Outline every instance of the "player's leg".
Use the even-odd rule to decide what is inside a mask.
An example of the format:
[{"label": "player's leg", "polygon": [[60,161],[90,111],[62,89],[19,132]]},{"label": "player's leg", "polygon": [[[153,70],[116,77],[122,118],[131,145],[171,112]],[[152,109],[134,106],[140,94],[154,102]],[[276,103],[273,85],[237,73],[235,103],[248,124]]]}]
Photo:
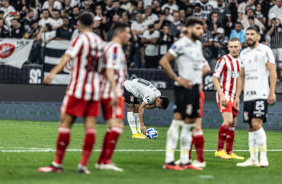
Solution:
[{"label": "player's leg", "polygon": [[141,134],[141,129],[139,115],[139,103],[137,98],[135,98],[134,103],[134,114],[136,129],[138,134],[141,138],[146,139],[146,137],[142,132]]}]

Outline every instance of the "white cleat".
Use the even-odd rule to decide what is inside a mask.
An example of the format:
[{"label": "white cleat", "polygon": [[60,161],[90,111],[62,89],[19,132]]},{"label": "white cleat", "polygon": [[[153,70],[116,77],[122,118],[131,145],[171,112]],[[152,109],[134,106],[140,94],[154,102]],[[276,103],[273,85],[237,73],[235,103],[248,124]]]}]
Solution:
[{"label": "white cleat", "polygon": [[96,163],[95,162],[95,167],[96,169],[100,169],[100,164]]},{"label": "white cleat", "polygon": [[268,167],[269,165],[269,163],[267,157],[264,157],[260,159],[259,167]]},{"label": "white cleat", "polygon": [[90,171],[87,169],[88,168],[79,164],[77,170],[78,173],[86,174],[90,174]]},{"label": "white cleat", "polygon": [[206,167],[206,162],[201,162],[197,160],[195,160],[192,162],[192,166],[193,165],[197,167],[203,168]]},{"label": "white cleat", "polygon": [[[180,165],[181,164],[181,160],[180,159],[174,162],[176,165]],[[193,161],[191,160],[190,159],[188,163],[191,163]]]},{"label": "white cleat", "polygon": [[109,164],[100,164],[100,170],[111,170],[121,172],[123,172],[123,169],[116,166],[115,164],[111,163]]},{"label": "white cleat", "polygon": [[251,167],[251,166],[255,167],[259,167],[260,165],[258,161],[253,161],[253,160],[249,158],[244,162],[235,164],[237,165],[235,166],[242,167]]}]

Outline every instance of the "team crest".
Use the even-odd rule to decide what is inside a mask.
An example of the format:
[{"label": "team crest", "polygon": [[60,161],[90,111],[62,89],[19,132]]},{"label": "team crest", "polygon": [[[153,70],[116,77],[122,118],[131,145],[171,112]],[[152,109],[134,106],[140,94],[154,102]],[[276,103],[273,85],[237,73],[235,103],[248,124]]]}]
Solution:
[{"label": "team crest", "polygon": [[134,102],[134,96],[130,96],[130,101],[133,102]]},{"label": "team crest", "polygon": [[191,115],[193,110],[193,106],[190,104],[189,103],[186,107],[186,114],[190,116]]}]

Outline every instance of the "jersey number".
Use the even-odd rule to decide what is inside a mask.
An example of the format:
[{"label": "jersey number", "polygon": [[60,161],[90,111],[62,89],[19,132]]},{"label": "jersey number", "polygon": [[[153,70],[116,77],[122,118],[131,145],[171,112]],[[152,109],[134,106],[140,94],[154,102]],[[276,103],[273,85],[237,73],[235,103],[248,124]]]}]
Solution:
[{"label": "jersey number", "polygon": [[149,86],[150,84],[151,83],[143,79],[138,79],[138,83],[140,83],[146,86]]},{"label": "jersey number", "polygon": [[258,111],[263,111],[265,107],[264,106],[264,101],[256,101],[256,105],[255,109]]}]

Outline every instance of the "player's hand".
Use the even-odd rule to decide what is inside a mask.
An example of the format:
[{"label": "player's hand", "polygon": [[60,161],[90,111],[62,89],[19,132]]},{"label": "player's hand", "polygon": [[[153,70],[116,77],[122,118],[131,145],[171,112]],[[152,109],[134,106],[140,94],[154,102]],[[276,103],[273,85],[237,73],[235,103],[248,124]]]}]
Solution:
[{"label": "player's hand", "polygon": [[145,136],[146,134],[146,130],[147,132],[146,126],[143,124],[142,123],[140,127],[141,129],[141,134],[142,132]]},{"label": "player's hand", "polygon": [[117,93],[115,90],[114,94],[114,98],[111,100],[110,105],[116,107],[118,105],[119,101],[119,99],[117,95]]},{"label": "player's hand", "polygon": [[54,78],[55,76],[55,74],[51,73],[49,73],[44,79],[43,83],[46,84],[50,84]]},{"label": "player's hand", "polygon": [[182,86],[187,89],[192,89],[192,81],[185,79],[180,77],[179,79],[178,77],[176,81]]},{"label": "player's hand", "polygon": [[269,105],[274,105],[276,102],[276,97],[275,93],[269,93],[268,100],[267,101]]},{"label": "player's hand", "polygon": [[228,101],[226,97],[224,96],[226,95],[220,95],[220,104],[224,107],[228,107]]},{"label": "player's hand", "polygon": [[237,110],[239,111],[240,109],[240,101],[239,97],[235,97],[234,105]]}]

